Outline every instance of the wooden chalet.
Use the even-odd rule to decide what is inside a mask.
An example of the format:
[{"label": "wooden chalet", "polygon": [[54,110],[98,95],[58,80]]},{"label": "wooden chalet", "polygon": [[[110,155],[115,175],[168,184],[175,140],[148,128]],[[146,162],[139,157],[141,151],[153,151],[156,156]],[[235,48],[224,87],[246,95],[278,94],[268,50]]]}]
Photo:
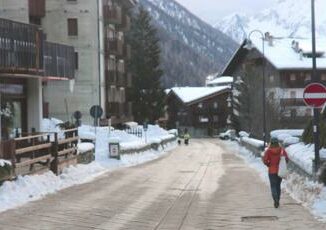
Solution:
[{"label": "wooden chalet", "polygon": [[227,86],[223,86],[219,87],[180,87],[172,88],[168,94],[167,100],[168,128],[177,128],[182,133],[186,129],[190,132],[191,136],[196,137],[212,136],[227,128],[231,107],[230,103],[231,91],[231,87]]},{"label": "wooden chalet", "polygon": [[[311,39],[276,38],[267,33],[263,41],[265,50],[263,56],[263,51],[262,40],[258,38],[252,40],[254,48],[249,51],[246,46],[246,40],[242,43],[229,62],[226,66],[221,75],[232,76],[236,79],[250,73],[246,72],[249,66],[252,71],[252,77],[262,76],[263,68],[265,65],[266,100],[270,100],[276,103],[280,110],[280,126],[277,128],[304,128],[309,120],[312,116],[312,109],[305,105],[303,99],[303,92],[306,85],[312,82],[311,74],[312,70],[312,58]],[[319,83],[326,84],[326,59],[325,55],[326,49],[325,42],[321,41],[317,41],[317,66],[318,70],[317,76]],[[267,128],[271,126],[271,124],[267,124]],[[254,90],[260,90],[255,88]]]}]

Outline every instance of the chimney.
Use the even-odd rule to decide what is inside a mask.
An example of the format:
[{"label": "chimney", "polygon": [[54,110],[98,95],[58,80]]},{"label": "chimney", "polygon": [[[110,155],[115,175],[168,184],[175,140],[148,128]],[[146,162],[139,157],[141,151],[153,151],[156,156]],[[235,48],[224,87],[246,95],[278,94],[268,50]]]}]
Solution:
[{"label": "chimney", "polygon": [[267,32],[266,31],[264,40],[267,41],[269,46],[273,46],[273,36],[269,33],[271,32]]},{"label": "chimney", "polygon": [[300,50],[299,55],[300,55],[299,58],[301,60],[303,60],[303,55],[304,57],[303,52],[304,51]]}]

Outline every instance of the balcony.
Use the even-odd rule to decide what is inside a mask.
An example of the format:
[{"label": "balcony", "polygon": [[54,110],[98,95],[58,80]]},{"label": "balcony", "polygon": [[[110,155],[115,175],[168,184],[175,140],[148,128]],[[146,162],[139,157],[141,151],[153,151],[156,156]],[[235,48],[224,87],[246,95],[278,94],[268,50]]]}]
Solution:
[{"label": "balcony", "polygon": [[116,24],[118,25],[122,23],[122,10],[120,6],[115,5],[111,6],[107,5],[104,5],[103,8],[103,16],[105,23],[110,24]]},{"label": "balcony", "polygon": [[24,77],[34,76],[45,78],[64,78],[69,79],[74,78],[75,70],[75,53],[73,47],[44,41],[44,36],[41,30],[37,27],[33,25],[20,23],[8,20],[0,19],[0,74],[19,76]]},{"label": "balcony", "polygon": [[120,87],[125,87],[126,85],[126,79],[125,74],[118,72],[117,77],[117,86]]},{"label": "balcony", "polygon": [[131,27],[131,19],[128,15],[124,14],[122,17],[122,20],[120,25],[119,26],[119,30],[125,31],[129,31]]},{"label": "balcony", "polygon": [[113,39],[108,39],[107,42],[107,46],[106,51],[107,55],[111,55],[122,56],[123,54],[123,41],[121,39],[115,38]]},{"label": "balcony", "polygon": [[305,106],[305,104],[302,98],[288,98],[286,99],[282,99],[281,98],[280,103],[282,107],[297,106]]},{"label": "balcony", "polygon": [[127,87],[130,88],[132,87],[132,74],[131,73],[127,73],[127,80],[126,78],[127,83]]},{"label": "balcony", "polygon": [[45,16],[45,0],[28,0],[29,10],[29,16],[32,17],[41,18]]},{"label": "balcony", "polygon": [[116,85],[117,81],[117,72],[114,70],[107,70],[106,73],[106,78],[107,86],[112,85]]},{"label": "balcony", "polygon": [[44,45],[44,65],[45,77],[50,78],[69,79],[73,79],[75,75],[75,55],[74,48],[70,46],[63,45],[49,42],[45,42]]},{"label": "balcony", "polygon": [[33,75],[40,75],[43,71],[43,33],[36,26],[25,24],[3,19],[0,19],[0,73],[12,74]]},{"label": "balcony", "polygon": [[131,58],[131,46],[127,44],[127,45],[124,46],[124,54],[123,54],[126,59],[130,60]]}]

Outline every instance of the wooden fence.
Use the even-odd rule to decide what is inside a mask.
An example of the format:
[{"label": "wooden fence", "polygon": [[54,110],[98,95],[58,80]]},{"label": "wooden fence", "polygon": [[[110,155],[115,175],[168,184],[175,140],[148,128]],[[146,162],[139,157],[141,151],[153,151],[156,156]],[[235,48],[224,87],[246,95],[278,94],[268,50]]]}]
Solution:
[{"label": "wooden fence", "polygon": [[13,168],[13,177],[16,177],[20,175],[26,175],[40,173],[51,170],[56,174],[60,174],[62,172],[63,168],[77,163],[77,146],[79,139],[77,127],[76,129],[64,130],[64,138],[60,139],[57,133],[43,133],[31,134],[8,141],[1,141],[0,148],[0,158],[2,158],[11,161]]}]

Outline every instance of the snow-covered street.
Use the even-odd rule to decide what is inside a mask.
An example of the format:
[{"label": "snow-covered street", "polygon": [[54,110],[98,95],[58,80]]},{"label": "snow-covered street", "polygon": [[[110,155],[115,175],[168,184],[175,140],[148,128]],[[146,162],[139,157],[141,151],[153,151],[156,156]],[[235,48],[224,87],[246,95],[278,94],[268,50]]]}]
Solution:
[{"label": "snow-covered street", "polygon": [[325,224],[316,220],[303,206],[284,192],[280,209],[274,209],[270,195],[269,186],[262,181],[258,173],[237,156],[238,152],[235,148],[231,149],[227,142],[222,142],[215,139],[202,139],[200,140],[192,140],[189,147],[182,145],[160,159],[143,165],[115,170],[104,174],[91,182],[66,189],[41,200],[30,203],[19,208],[0,213],[0,226],[6,229],[167,229],[265,229],[270,217],[273,221],[273,229],[325,229]]}]

